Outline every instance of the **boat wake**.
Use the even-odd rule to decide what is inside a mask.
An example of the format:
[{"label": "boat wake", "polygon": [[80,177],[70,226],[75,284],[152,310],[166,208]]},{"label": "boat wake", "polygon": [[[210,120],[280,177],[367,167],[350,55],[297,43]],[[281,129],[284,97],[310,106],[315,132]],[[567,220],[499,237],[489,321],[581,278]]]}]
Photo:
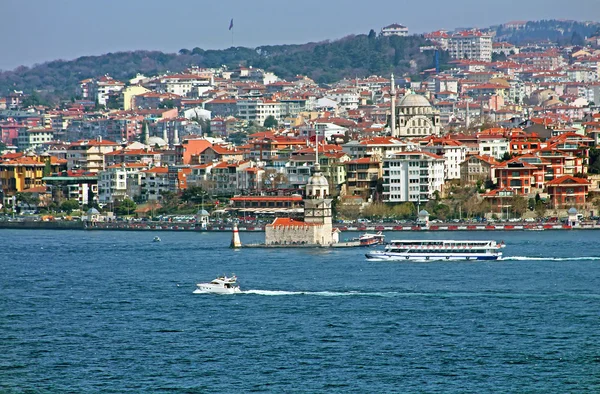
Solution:
[{"label": "boat wake", "polygon": [[539,257],[517,256],[506,256],[501,259],[503,261],[581,261],[600,260],[600,257],[596,256],[582,257]]},{"label": "boat wake", "polygon": [[576,297],[594,299],[600,299],[600,294],[565,294],[521,293],[499,292],[494,291],[486,292],[433,292],[429,293],[419,292],[396,291],[382,292],[368,292],[350,291],[346,292],[324,291],[315,292],[309,291],[290,291],[268,290],[248,290],[240,292],[243,294],[250,294],[262,296],[309,296],[332,297],[348,296],[353,297],[371,297],[394,298],[420,297],[451,298],[493,297],[504,298],[544,298],[560,296]]},{"label": "boat wake", "polygon": [[296,295],[319,296],[331,297],[348,296],[368,296],[389,297],[396,296],[399,294],[396,292],[360,292],[354,291],[342,292],[320,291],[316,292],[306,291],[289,291],[267,290],[247,290],[240,292],[243,294],[250,294],[266,296],[287,296]]}]

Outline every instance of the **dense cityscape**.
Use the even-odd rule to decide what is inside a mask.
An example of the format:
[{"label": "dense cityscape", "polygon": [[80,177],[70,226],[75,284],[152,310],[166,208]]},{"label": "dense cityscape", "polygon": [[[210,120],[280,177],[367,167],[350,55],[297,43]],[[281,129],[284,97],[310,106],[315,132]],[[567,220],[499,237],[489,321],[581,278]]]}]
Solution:
[{"label": "dense cityscape", "polygon": [[[289,216],[302,210],[302,195],[317,156],[327,182],[337,220],[355,220],[361,217],[401,220],[414,218],[425,207],[434,219],[506,220],[516,218],[564,217],[571,207],[594,219],[598,216],[600,169],[597,147],[600,130],[600,36],[574,37],[569,44],[539,40],[517,45],[503,41],[492,31],[472,29],[426,33],[420,52],[432,58],[434,67],[400,75],[375,75],[343,79],[333,83],[318,83],[303,74],[286,80],[272,72],[250,66],[209,68],[191,65],[183,72],[136,76],[128,80],[119,80],[104,74],[80,80],[73,99],[54,106],[43,104],[38,92],[12,91],[0,100],[0,190],[4,214],[40,214],[52,219],[64,215],[82,216],[92,209],[96,220],[109,220],[113,214],[132,217],[194,214],[200,208],[223,215],[250,216]],[[380,28],[379,37],[409,37],[408,27],[396,23]],[[504,23],[503,31],[520,31],[527,22]]]},{"label": "dense cityscape", "polygon": [[216,2],[144,0],[113,2],[0,1],[0,48],[0,234],[0,393],[599,393],[600,223],[600,21],[587,21],[600,11],[598,0],[564,4],[556,0],[530,0],[505,6],[485,2],[433,0],[425,4],[381,0],[373,2]]}]

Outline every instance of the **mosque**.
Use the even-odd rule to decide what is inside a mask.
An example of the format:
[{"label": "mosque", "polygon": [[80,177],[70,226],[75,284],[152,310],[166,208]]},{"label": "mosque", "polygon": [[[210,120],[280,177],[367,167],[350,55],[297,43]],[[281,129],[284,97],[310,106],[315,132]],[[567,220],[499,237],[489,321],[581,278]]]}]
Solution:
[{"label": "mosque", "polygon": [[306,185],[304,203],[304,216],[303,220],[288,218],[277,218],[265,227],[265,242],[266,246],[281,245],[330,246],[335,243],[339,242],[339,231],[332,226],[332,200],[329,196],[329,185],[325,176],[321,173],[318,157],[318,146],[312,174]]},{"label": "mosque", "polygon": [[432,107],[429,101],[423,96],[416,94],[409,90],[396,106],[395,100],[396,96],[394,77],[392,74],[391,81],[391,94],[392,98],[391,107],[391,133],[393,137],[408,138],[420,138],[427,137],[432,135],[436,136],[440,134],[441,128],[440,115]]}]

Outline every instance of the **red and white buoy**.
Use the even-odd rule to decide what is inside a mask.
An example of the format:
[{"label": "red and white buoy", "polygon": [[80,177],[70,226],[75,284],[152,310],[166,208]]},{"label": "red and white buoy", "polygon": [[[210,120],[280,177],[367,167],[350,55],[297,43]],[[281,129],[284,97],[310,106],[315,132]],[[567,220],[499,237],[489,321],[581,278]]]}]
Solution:
[{"label": "red and white buoy", "polygon": [[233,232],[230,248],[241,248],[242,246],[241,240],[240,240],[238,228],[237,223],[234,223],[233,228]]}]

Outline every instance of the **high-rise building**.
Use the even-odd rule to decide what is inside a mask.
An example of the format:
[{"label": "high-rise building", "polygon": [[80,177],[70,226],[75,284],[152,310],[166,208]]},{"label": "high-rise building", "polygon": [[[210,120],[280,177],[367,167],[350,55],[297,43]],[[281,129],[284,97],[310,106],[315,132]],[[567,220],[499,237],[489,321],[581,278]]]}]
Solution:
[{"label": "high-rise building", "polygon": [[448,41],[448,50],[451,58],[456,59],[466,59],[490,62],[492,58],[492,35],[475,30],[470,31],[462,31],[452,35]]}]

